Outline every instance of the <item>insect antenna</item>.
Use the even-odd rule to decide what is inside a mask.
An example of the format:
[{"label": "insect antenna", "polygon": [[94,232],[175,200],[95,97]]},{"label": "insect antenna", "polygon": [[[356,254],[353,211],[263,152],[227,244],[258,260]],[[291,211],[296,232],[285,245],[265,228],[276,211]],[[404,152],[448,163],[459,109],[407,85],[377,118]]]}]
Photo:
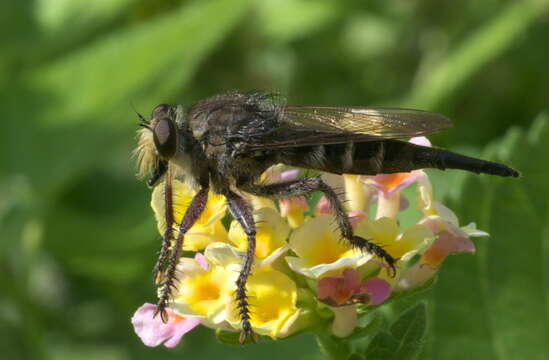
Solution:
[{"label": "insect antenna", "polygon": [[151,127],[149,126],[149,122],[142,114],[137,111],[133,102],[130,102],[130,105],[140,120],[140,121],[138,124],[138,126],[146,128],[152,131]]}]

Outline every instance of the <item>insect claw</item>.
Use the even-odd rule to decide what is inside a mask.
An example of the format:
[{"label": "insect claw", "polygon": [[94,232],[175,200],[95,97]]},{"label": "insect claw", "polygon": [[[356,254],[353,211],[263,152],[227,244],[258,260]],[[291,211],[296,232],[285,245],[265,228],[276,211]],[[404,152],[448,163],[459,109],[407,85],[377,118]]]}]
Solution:
[{"label": "insect claw", "polygon": [[153,318],[155,318],[159,313],[163,323],[167,324],[169,320],[169,316],[165,308],[165,303],[161,301],[157,306],[155,312],[154,311]]},{"label": "insect claw", "polygon": [[251,330],[242,330],[240,334],[239,339],[240,344],[242,344],[246,343],[249,338],[251,341],[251,342],[255,343],[258,341],[258,338],[257,334],[250,329]]}]

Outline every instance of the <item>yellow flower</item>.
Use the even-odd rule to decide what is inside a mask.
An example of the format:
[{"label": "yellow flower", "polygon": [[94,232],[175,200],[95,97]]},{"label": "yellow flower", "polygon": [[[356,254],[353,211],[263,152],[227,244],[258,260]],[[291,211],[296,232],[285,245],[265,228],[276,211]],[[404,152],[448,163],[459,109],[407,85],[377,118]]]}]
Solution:
[{"label": "yellow flower", "polygon": [[[259,334],[268,336],[274,339],[286,336],[292,325],[299,315],[299,310],[296,305],[297,297],[297,288],[295,283],[287,276],[283,273],[269,268],[264,268],[253,273],[246,286],[251,305],[251,317],[250,322],[254,331]],[[240,319],[238,310],[234,301],[230,305],[232,310],[228,319],[229,323],[239,330],[240,327]]]},{"label": "yellow flower", "polygon": [[218,324],[224,321],[227,315],[226,310],[227,303],[233,300],[238,267],[236,264],[232,266],[208,266],[204,267],[199,264],[197,260],[188,258],[181,258],[177,268],[177,276],[178,278],[177,289],[170,303],[170,308],[179,315],[185,317],[197,317],[205,319],[206,323]]},{"label": "yellow flower", "polygon": [[405,261],[409,259],[418,252],[425,250],[432,242],[434,238],[432,231],[426,226],[418,224],[412,226],[399,235],[399,229],[396,218],[383,217],[373,221],[366,218],[357,225],[357,231],[361,231],[364,235],[364,238],[382,247],[395,259],[400,259]]},{"label": "yellow flower", "polygon": [[287,218],[289,226],[294,229],[304,224],[305,219],[304,214],[309,208],[305,198],[306,197],[301,196],[295,197],[280,199],[279,202],[281,216]]},{"label": "yellow flower", "polygon": [[[308,277],[315,278],[319,278],[324,275],[333,274],[337,274],[347,267],[356,268],[362,265],[372,258],[372,254],[362,253],[360,250],[352,248],[350,244],[342,239],[334,217],[330,215],[325,214],[309,220],[302,226],[294,231],[290,237],[289,242],[289,246],[299,257],[285,257],[291,269]],[[358,229],[355,233],[359,236],[364,236],[362,230]]]},{"label": "yellow flower", "polygon": [[[227,233],[221,221],[226,212],[226,201],[224,197],[210,192],[205,210],[195,224],[184,237],[183,249],[189,251],[196,251],[204,249],[207,245],[213,242],[227,242]],[[174,179],[172,186],[173,211],[175,223],[174,226],[174,234],[177,234],[180,223],[195,193],[184,183]],[[155,214],[156,219],[159,232],[163,235],[166,228],[165,218],[164,187],[162,184],[155,187],[152,195],[151,206]]]},{"label": "yellow flower", "polygon": [[[288,224],[284,220],[276,211],[270,208],[263,208],[253,212],[256,225],[256,245],[255,256],[260,259],[264,259],[278,249],[286,245],[286,240],[290,231]],[[230,241],[236,246],[238,250],[245,252],[248,246],[248,241],[247,236],[238,222],[235,219],[231,224],[228,236]]]}]

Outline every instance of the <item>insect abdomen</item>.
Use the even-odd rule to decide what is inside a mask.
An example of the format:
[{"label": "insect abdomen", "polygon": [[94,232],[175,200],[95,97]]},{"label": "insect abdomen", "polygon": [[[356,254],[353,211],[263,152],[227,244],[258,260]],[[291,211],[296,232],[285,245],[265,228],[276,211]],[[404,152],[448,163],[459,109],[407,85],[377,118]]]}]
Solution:
[{"label": "insect abdomen", "polygon": [[281,161],[288,165],[314,169],[327,172],[341,174],[352,174],[373,175],[383,173],[407,172],[412,170],[424,168],[451,169],[460,169],[477,173],[485,173],[494,175],[518,177],[519,173],[515,170],[502,164],[487,161],[458,154],[442,149],[421,146],[399,140],[384,140],[380,141],[360,142],[351,142],[343,144],[320,145],[292,148]]}]

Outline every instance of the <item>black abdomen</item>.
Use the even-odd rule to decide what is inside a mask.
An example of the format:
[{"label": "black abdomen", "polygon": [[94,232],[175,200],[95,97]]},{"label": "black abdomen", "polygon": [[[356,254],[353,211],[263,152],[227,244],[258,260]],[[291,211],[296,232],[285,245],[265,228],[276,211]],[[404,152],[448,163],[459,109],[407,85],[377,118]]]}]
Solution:
[{"label": "black abdomen", "polygon": [[383,173],[407,172],[412,170],[424,168],[451,169],[460,169],[477,173],[485,173],[494,175],[518,177],[519,173],[515,170],[505,165],[461,155],[442,149],[421,146],[399,140],[383,140],[379,141],[360,142],[341,144],[319,145],[292,148],[285,151],[280,161],[288,165],[314,169],[327,172],[341,174],[352,174],[373,175]]}]

